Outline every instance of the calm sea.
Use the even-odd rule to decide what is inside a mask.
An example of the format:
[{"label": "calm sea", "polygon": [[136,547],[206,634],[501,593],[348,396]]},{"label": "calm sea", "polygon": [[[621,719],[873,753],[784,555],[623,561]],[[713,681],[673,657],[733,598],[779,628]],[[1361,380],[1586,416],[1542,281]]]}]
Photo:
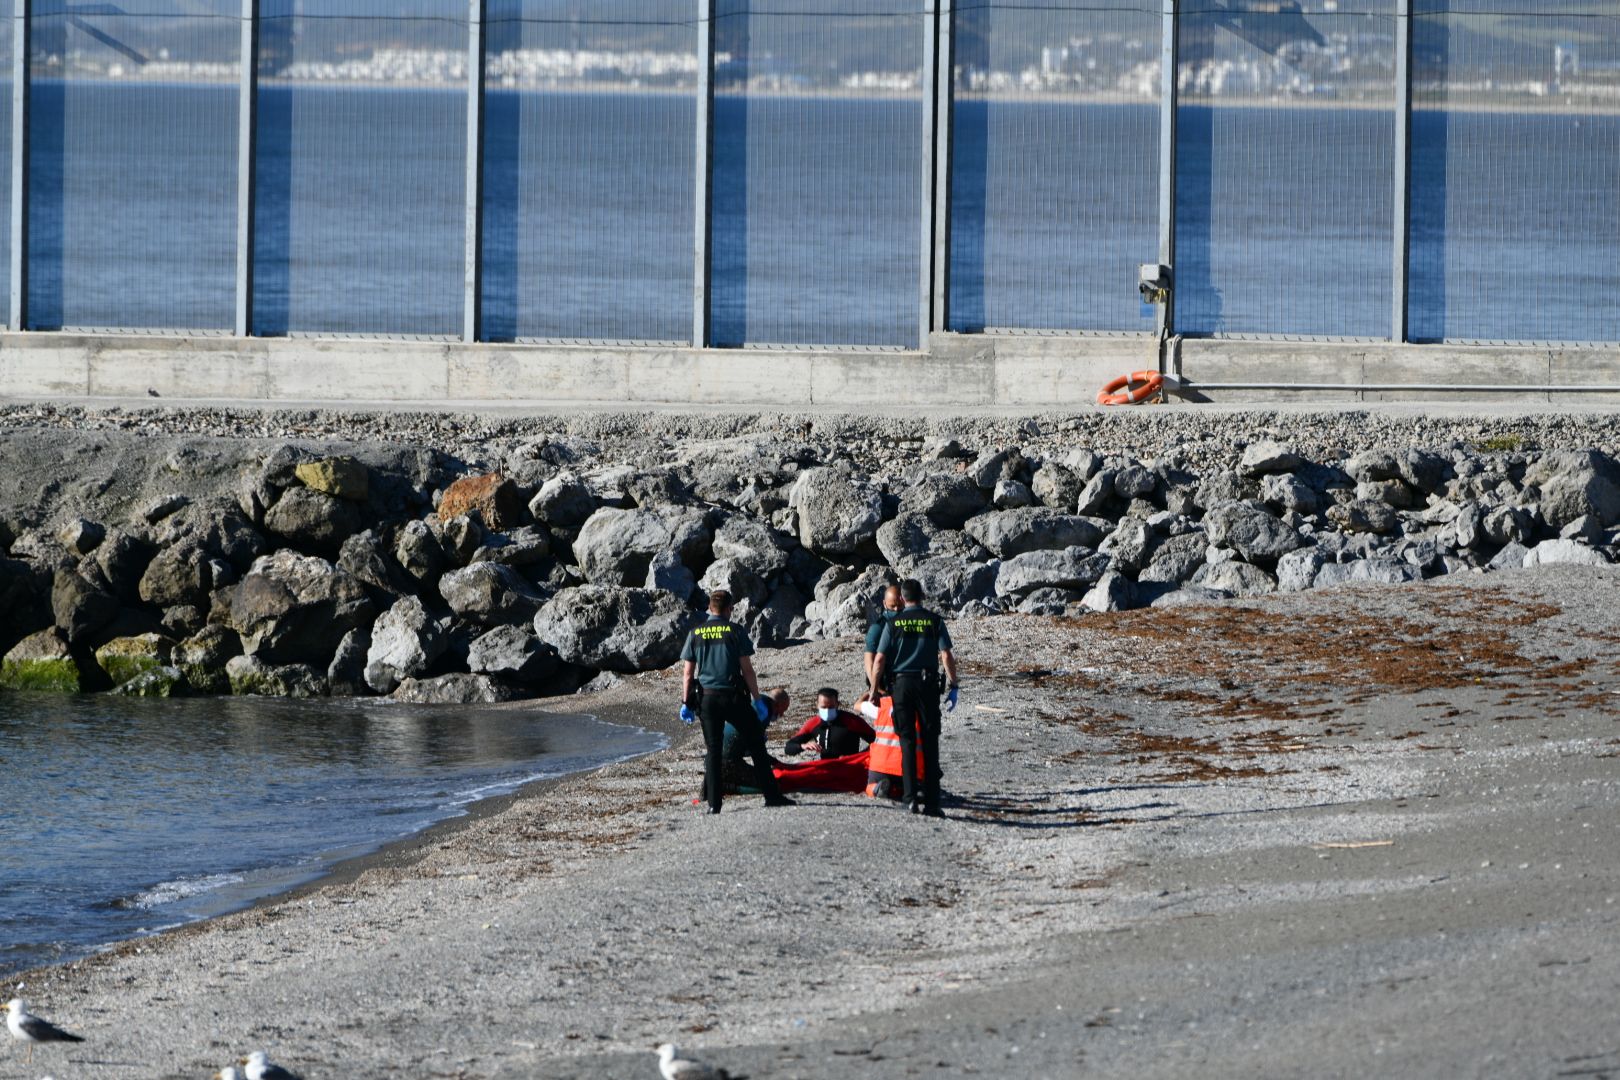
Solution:
[{"label": "calm sea", "polygon": [[469,804],[539,779],[588,769],[660,748],[662,737],[591,718],[520,710],[230,698],[142,701],[100,695],[44,696],[0,692],[0,975],[81,955],[103,944],[232,910],[317,877],[338,860],[364,853],[464,811]]},{"label": "calm sea", "polygon": [[[491,91],[486,112],[484,322],[489,337],[684,340],[691,331],[694,106],[680,94]],[[923,209],[918,103],[848,97],[718,98],[714,120],[713,329],[718,343],[915,345]],[[449,90],[265,85],[260,108],[255,325],[260,333],[459,334],[463,283],[464,96]],[[226,87],[41,83],[35,87],[30,320],[35,326],[227,328],[232,318],[236,218],[235,89]],[[1180,324],[1184,332],[1379,337],[1389,332],[1393,251],[1393,117],[1373,108],[1183,107],[1177,227]],[[1550,112],[1420,111],[1413,126],[1412,329],[1422,339],[1612,340],[1620,337],[1620,117]],[[1136,265],[1157,257],[1157,125],[1155,106],[961,101],[956,110],[951,260],[953,328],[1145,330],[1153,321],[1135,296]]]}]

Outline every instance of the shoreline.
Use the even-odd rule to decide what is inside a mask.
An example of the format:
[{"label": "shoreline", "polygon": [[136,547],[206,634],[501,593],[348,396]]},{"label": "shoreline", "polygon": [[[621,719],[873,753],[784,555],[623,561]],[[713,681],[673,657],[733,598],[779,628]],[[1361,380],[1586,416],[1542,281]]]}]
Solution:
[{"label": "shoreline", "polygon": [[[715,820],[689,812],[700,769],[688,738],[652,754],[522,793],[373,864],[278,901],[30,977],[27,995],[42,1014],[92,1038],[83,1051],[45,1051],[35,1068],[103,1078],[189,1077],[258,1046],[305,1075],[509,1077],[655,1076],[650,1045],[669,1037],[733,1071],[805,1080],[939,1075],[1293,1075],[1543,1073],[1572,1054],[1605,1052],[1603,987],[1620,974],[1620,871],[1605,854],[1620,823],[1620,662],[1620,572],[1550,568],[1458,583],[1349,589],[1081,619],[1003,616],[952,625],[966,663],[964,702],[947,726],[948,822],[920,823],[859,796],[807,796],[799,809],[768,812],[742,797]],[[760,655],[761,678],[799,689],[849,679],[850,638]],[[596,715],[638,707],[654,717],[673,695],[671,671],[629,678],[592,701]],[[1406,662],[1438,645],[1450,651],[1434,666]]]},{"label": "shoreline", "polygon": [[[340,857],[323,864],[317,852],[311,873],[289,885],[279,886],[223,910],[125,938],[85,946],[82,954],[45,965],[18,969],[2,976],[7,980],[26,981],[35,975],[81,964],[107,954],[116,954],[172,934],[206,931],[211,923],[317,895],[332,887],[349,885],[369,870],[404,870],[420,860],[430,847],[452,841],[457,834],[507,810],[520,801],[538,798],[558,785],[646,757],[668,752],[678,739],[674,724],[660,723],[634,706],[625,707],[633,716],[609,718],[587,708],[563,711],[534,705],[571,700],[567,698],[544,698],[480,706],[481,710],[548,713],[558,716],[578,716],[663,737],[665,746],[589,768],[526,781],[511,790],[473,800],[454,813],[417,830],[383,842],[357,854]],[[243,873],[291,871],[293,867],[255,867]]]}]

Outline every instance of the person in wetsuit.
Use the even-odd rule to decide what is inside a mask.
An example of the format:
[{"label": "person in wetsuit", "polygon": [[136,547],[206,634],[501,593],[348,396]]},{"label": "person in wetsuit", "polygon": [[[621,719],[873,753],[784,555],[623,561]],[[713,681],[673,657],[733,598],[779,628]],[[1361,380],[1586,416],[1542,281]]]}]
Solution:
[{"label": "person in wetsuit", "polygon": [[802,753],[806,743],[814,742],[818,749],[820,758],[826,760],[858,754],[863,748],[863,743],[870,744],[876,736],[874,729],[863,717],[840,707],[838,691],[832,688],[823,688],[817,691],[817,711],[785,745],[783,753],[793,758]]}]

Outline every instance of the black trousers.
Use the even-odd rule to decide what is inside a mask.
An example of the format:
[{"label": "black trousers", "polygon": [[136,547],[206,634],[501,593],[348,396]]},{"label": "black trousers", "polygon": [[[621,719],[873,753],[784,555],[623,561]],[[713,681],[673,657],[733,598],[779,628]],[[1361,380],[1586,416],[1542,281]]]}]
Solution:
[{"label": "black trousers", "polygon": [[729,721],[738,734],[744,756],[753,762],[757,785],[769,803],[784,798],[770,765],[765,742],[764,731],[746,693],[740,690],[712,690],[704,689],[699,708],[699,714],[706,745],[705,768],[705,793],[711,808],[719,808],[722,804],[724,786],[723,769],[724,727]]},{"label": "black trousers", "polygon": [[[898,672],[894,674],[892,691],[894,728],[901,747],[903,799],[907,804],[921,801],[927,809],[938,809],[940,805],[939,741],[941,726],[940,695],[941,683],[937,673],[918,673]],[[916,761],[919,742],[925,768],[920,783],[916,773]]]}]

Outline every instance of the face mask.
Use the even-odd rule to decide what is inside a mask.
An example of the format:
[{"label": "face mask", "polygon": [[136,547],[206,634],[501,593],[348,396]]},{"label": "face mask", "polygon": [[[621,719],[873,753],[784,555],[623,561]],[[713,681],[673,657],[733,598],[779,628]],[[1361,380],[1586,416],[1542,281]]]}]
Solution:
[{"label": "face mask", "polygon": [[832,722],[836,717],[838,710],[835,708],[819,708],[818,713],[821,720],[825,722]]}]

